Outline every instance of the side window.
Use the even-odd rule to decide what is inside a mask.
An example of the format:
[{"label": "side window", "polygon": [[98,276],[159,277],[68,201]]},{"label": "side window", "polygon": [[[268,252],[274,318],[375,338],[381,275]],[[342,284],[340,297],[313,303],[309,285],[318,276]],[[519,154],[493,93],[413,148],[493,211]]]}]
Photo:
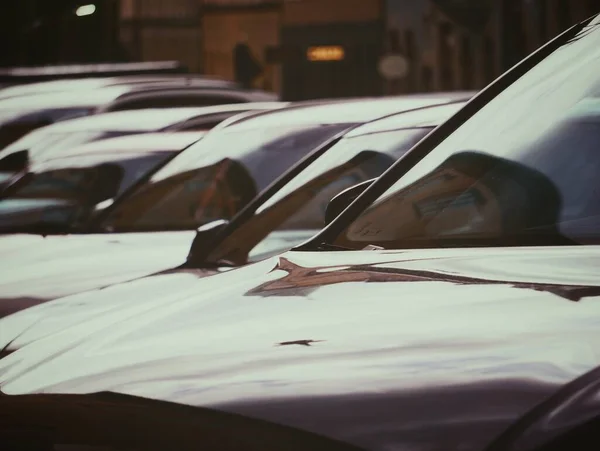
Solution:
[{"label": "side window", "polygon": [[212,120],[210,121],[205,121],[191,122],[184,124],[177,128],[178,131],[206,131],[210,130],[215,127],[223,121],[217,120]]},{"label": "side window", "polygon": [[219,95],[207,93],[205,94],[182,93],[178,94],[151,97],[149,98],[125,100],[120,102],[109,108],[109,111],[117,111],[138,109],[151,108],[193,107],[198,107],[219,105],[226,104],[244,103],[246,101],[238,97],[227,95]]},{"label": "side window", "polygon": [[108,107],[106,111],[121,111],[139,109],[152,108],[157,107],[157,100],[154,98],[148,99],[147,97],[142,99],[135,99],[120,101]]},{"label": "side window", "polygon": [[93,111],[89,108],[60,108],[62,109],[48,110],[25,115],[17,119],[0,126],[0,149],[2,149],[35,130],[42,127],[47,126],[60,121],[88,115]]},{"label": "side window", "polygon": [[246,103],[247,101],[243,98],[235,96],[229,95],[202,95],[194,98],[194,106],[205,106],[222,105],[231,104]]},{"label": "side window", "polygon": [[229,118],[242,112],[243,111],[236,111],[236,112],[214,115],[209,116],[211,117],[202,117],[190,120],[176,126],[171,129],[181,131],[206,131],[212,129],[223,121]]},{"label": "side window", "polygon": [[373,151],[363,151],[346,163],[329,172],[323,174],[311,181],[311,185],[304,188],[310,190],[312,197],[311,201],[304,204],[279,226],[278,230],[317,230],[323,227],[326,209],[331,199],[344,190],[359,183],[378,177],[395,162],[394,158],[386,154]]}]

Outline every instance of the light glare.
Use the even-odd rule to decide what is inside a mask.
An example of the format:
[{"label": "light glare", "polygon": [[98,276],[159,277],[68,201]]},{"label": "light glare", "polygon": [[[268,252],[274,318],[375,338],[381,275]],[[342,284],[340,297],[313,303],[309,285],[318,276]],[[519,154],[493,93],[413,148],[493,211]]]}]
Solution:
[{"label": "light glare", "polygon": [[88,16],[94,14],[96,10],[96,6],[93,4],[87,4],[89,5],[84,5],[77,8],[76,13],[78,17]]}]

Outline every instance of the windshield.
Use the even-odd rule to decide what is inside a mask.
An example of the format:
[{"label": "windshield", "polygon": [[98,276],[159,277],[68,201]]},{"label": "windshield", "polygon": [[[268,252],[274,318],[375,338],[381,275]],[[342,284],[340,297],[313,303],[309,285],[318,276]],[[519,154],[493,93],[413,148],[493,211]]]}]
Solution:
[{"label": "windshield", "polygon": [[481,109],[410,170],[338,235],[332,244],[352,249],[362,249],[369,245],[390,249],[431,247],[583,244],[600,242],[600,88],[600,28],[596,22],[557,49]]},{"label": "windshield", "polygon": [[5,112],[0,109],[0,150],[9,145],[36,129],[50,125],[56,122],[75,118],[88,115],[92,112],[92,108],[65,108],[49,110],[29,112],[23,112],[15,111]]},{"label": "windshield", "polygon": [[220,130],[209,134],[201,141],[179,155],[152,177],[148,184],[141,187],[114,209],[102,224],[103,230],[114,232],[172,230],[190,230],[217,219],[229,219],[276,178],[312,150],[339,132],[349,127],[349,123],[329,125],[307,125],[281,128],[274,130],[270,128],[258,128],[229,131]]},{"label": "windshield", "polygon": [[118,198],[143,177],[163,163],[175,153],[170,151],[138,154],[124,151],[119,153],[97,155],[73,156],[50,160],[32,167],[30,172],[9,189],[0,203],[0,223],[5,227],[26,227],[49,223],[66,227],[75,227],[87,221],[94,208],[101,202]]},{"label": "windshield", "polygon": [[37,132],[32,132],[4,149],[0,153],[0,173],[13,174],[19,171],[25,170],[29,164],[34,164],[37,159],[50,157],[55,158],[64,150],[67,151],[79,145],[103,139],[126,135],[131,133],[117,132],[91,131],[56,133],[44,133],[44,129]]},{"label": "windshield", "polygon": [[307,239],[323,227],[326,208],[331,198],[347,188],[378,176],[387,169],[401,156],[430,131],[433,127],[418,127],[420,128],[387,131],[344,138],[302,171],[257,210],[254,216],[234,231],[212,251],[208,258],[209,262],[240,265],[263,258],[290,248]]}]

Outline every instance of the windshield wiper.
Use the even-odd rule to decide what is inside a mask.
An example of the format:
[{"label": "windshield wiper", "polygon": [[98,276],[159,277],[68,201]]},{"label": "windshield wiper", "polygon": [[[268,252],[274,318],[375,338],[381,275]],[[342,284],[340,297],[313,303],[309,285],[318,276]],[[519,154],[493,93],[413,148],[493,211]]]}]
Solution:
[{"label": "windshield wiper", "polygon": [[330,244],[325,242],[321,242],[318,246],[316,250],[319,251],[352,251],[357,249],[355,249],[349,248]]}]

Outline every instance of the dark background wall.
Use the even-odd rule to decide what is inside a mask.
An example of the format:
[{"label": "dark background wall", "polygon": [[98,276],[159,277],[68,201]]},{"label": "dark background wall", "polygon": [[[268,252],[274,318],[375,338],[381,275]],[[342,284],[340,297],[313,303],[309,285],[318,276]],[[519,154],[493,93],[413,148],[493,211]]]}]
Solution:
[{"label": "dark background wall", "polygon": [[[118,0],[3,0],[2,11],[0,18],[0,40],[3,50],[0,54],[0,67],[41,65],[50,64],[89,63],[127,60],[127,56],[120,47],[118,40]],[[84,17],[76,17],[75,12],[78,6],[94,3],[97,11],[92,15]]]}]

